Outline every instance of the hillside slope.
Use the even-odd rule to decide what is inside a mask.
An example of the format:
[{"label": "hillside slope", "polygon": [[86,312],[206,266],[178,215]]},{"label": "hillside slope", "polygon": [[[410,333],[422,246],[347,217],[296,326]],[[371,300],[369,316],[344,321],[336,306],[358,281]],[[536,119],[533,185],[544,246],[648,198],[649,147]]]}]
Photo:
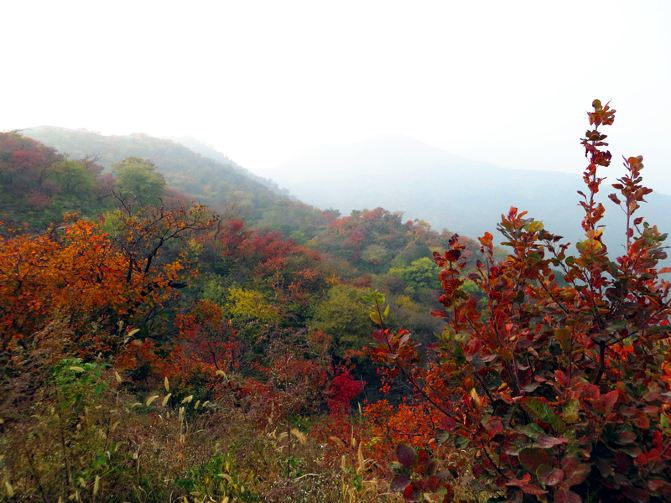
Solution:
[{"label": "hillside slope", "polygon": [[171,187],[231,217],[239,217],[258,225],[275,228],[300,241],[311,238],[311,230],[324,223],[321,212],[289,197],[274,184],[252,174],[223,155],[198,142],[184,141],[209,156],[203,155],[173,140],[157,138],[142,134],[134,134],[122,136],[105,135],[85,130],[42,126],[21,131],[23,135],[41,142],[74,159],[91,159],[108,169],[116,163],[127,157],[139,157],[152,161]]}]

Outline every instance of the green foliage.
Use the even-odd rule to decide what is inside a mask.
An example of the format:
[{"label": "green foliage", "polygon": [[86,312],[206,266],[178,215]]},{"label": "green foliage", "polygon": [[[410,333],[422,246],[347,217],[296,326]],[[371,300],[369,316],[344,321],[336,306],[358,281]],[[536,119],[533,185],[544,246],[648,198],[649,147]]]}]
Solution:
[{"label": "green foliage", "polygon": [[145,159],[154,164],[169,186],[190,198],[196,199],[229,217],[242,218],[251,222],[282,231],[286,235],[302,242],[313,237],[327,222],[325,216],[318,210],[290,198],[269,181],[255,176],[216,151],[190,141],[178,142],[137,134],[125,136],[106,136],[89,131],[50,127],[39,127],[24,131],[26,135],[54,148],[74,159],[94,158],[107,170],[129,157]]},{"label": "green foliage", "polygon": [[95,191],[97,181],[94,173],[90,170],[81,162],[66,160],[57,163],[53,165],[46,179],[47,183],[52,183],[61,188],[53,198],[53,210],[62,214],[68,211],[75,211],[85,214],[93,214],[96,206]]},{"label": "green foliage", "polygon": [[18,226],[26,225],[35,230],[43,229],[49,225],[62,220],[65,214],[73,211],[86,216],[94,217],[109,207],[109,202],[105,196],[107,192],[106,182],[100,175],[101,168],[89,161],[79,161],[67,160],[52,150],[43,145],[14,133],[0,133],[0,220]]},{"label": "green foliage", "polygon": [[225,306],[228,296],[229,285],[225,277],[215,274],[203,275],[202,282],[202,299],[213,302],[221,307]]},{"label": "green foliage", "polygon": [[310,329],[322,331],[332,337],[337,354],[341,354],[345,349],[360,348],[365,344],[372,325],[369,316],[369,308],[364,299],[366,290],[349,285],[339,284],[332,287],[325,298],[316,306],[313,318],[308,325]]},{"label": "green foliage", "polygon": [[184,477],[177,480],[176,484],[181,487],[190,495],[199,497],[214,498],[219,501],[227,497],[234,501],[249,502],[261,501],[261,497],[248,488],[249,484],[236,469],[233,458],[228,452],[224,454],[216,454],[206,462],[188,470]]},{"label": "green foliage", "polygon": [[437,290],[440,286],[437,277],[439,269],[433,261],[428,257],[423,257],[411,262],[408,266],[402,267],[393,267],[389,270],[389,274],[399,276],[405,282],[405,290],[413,296],[423,290]]},{"label": "green foliage", "polygon": [[113,166],[113,172],[116,177],[117,190],[121,199],[131,207],[142,207],[155,205],[159,205],[164,195],[166,182],[163,176],[157,172],[156,167],[152,162],[135,157],[130,157]]},{"label": "green foliage", "polygon": [[371,265],[376,266],[387,264],[393,253],[387,248],[380,244],[374,243],[369,245],[362,251],[361,256],[361,260]]},{"label": "green foliage", "polygon": [[250,322],[255,321],[264,324],[272,324],[279,321],[279,314],[277,308],[266,301],[263,294],[258,291],[235,287],[231,287],[227,293],[227,299],[224,305],[227,314],[231,316],[234,320],[238,320],[242,322]]},{"label": "green foliage", "polygon": [[369,313],[370,320],[377,326],[384,326],[389,318],[390,310],[390,305],[386,303],[385,295],[377,290],[372,289],[362,297],[362,301],[369,305],[372,309]]},{"label": "green foliage", "polygon": [[93,401],[100,396],[107,389],[107,385],[102,379],[103,367],[97,363],[84,362],[79,358],[64,358],[53,368],[53,378],[55,383],[58,399],[58,406],[62,409],[67,409],[71,411],[80,411],[88,401]]}]

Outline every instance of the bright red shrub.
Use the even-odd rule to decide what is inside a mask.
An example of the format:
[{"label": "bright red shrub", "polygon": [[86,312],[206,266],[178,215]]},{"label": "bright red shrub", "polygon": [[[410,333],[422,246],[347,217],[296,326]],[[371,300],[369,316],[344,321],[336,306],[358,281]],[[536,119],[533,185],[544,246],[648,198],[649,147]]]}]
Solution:
[{"label": "bright red shrub", "polygon": [[348,368],[341,368],[338,372],[330,381],[327,391],[327,405],[332,415],[339,415],[348,413],[352,400],[356,397],[363,391],[365,384],[363,381],[354,379]]}]

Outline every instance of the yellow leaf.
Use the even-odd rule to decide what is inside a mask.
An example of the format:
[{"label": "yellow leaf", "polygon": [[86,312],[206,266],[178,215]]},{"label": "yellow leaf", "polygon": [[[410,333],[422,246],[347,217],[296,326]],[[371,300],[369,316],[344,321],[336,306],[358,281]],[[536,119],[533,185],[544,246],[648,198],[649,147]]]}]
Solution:
[{"label": "yellow leaf", "polygon": [[158,395],[153,395],[146,399],[145,406],[149,406],[160,396]]},{"label": "yellow leaf", "polygon": [[165,376],[164,379],[164,387],[166,391],[166,392],[170,392],[170,386],[169,381],[167,376]]},{"label": "yellow leaf", "polygon": [[291,428],[291,434],[295,436],[298,440],[300,444],[304,445],[306,443],[307,437],[299,430],[295,428]]},{"label": "yellow leaf", "polygon": [[571,331],[567,327],[563,327],[555,329],[554,334],[555,338],[559,341],[560,346],[562,350],[567,351],[569,350],[570,346]]},{"label": "yellow leaf", "polygon": [[220,473],[219,476],[223,478],[230,484],[234,484],[234,482],[231,476],[225,473]]},{"label": "yellow leaf", "polygon": [[360,442],[357,451],[357,458],[359,467],[359,471],[362,472],[365,468],[365,459],[363,455],[362,448],[363,442]]},{"label": "yellow leaf", "polygon": [[477,408],[480,408],[482,405],[482,401],[475,388],[471,388],[470,395],[474,402]]},{"label": "yellow leaf", "polygon": [[345,448],[345,445],[343,441],[339,438],[335,436],[329,436],[329,439],[340,446],[341,448]]},{"label": "yellow leaf", "polygon": [[166,406],[171,396],[171,393],[169,393],[163,398],[162,402],[162,406]]}]

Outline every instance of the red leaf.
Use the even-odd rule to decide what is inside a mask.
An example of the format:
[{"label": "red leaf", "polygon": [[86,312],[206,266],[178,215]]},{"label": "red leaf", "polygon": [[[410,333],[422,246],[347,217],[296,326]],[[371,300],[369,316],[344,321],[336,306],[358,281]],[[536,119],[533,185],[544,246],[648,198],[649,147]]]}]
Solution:
[{"label": "red leaf", "polygon": [[415,486],[413,485],[415,484],[409,483],[403,492],[404,499],[408,501],[416,501],[419,497],[419,492]]},{"label": "red leaf", "polygon": [[414,448],[406,444],[399,444],[396,449],[396,455],[398,460],[401,464],[407,468],[412,468],[416,464],[417,460],[417,454]]},{"label": "red leaf", "polygon": [[534,484],[531,484],[527,485],[521,486],[521,489],[524,493],[539,496],[546,494],[547,494],[547,491],[542,489],[542,488]]},{"label": "red leaf", "polygon": [[537,476],[540,482],[548,486],[555,486],[564,479],[564,471],[558,468],[554,468],[546,465],[541,465],[537,471]]},{"label": "red leaf", "polygon": [[460,257],[461,255],[461,251],[454,249],[450,250],[445,253],[445,257],[448,261],[453,262],[457,261]]},{"label": "red leaf", "polygon": [[401,491],[405,489],[410,482],[410,478],[406,475],[398,474],[393,479],[391,483],[391,489],[394,491]]},{"label": "red leaf", "polygon": [[525,473],[520,479],[511,479],[506,482],[506,486],[509,486],[522,487],[526,485],[530,482],[531,478],[531,476],[529,473]]},{"label": "red leaf", "polygon": [[527,469],[532,472],[535,472],[540,465],[553,465],[553,458],[547,450],[540,448],[526,448],[521,450],[518,456],[521,464]]},{"label": "red leaf", "polygon": [[636,439],[637,437],[635,433],[631,431],[624,431],[619,434],[617,441],[620,444],[624,445],[633,443]]},{"label": "red leaf", "polygon": [[579,463],[577,459],[573,457],[569,457],[562,460],[562,469],[564,470],[566,481],[565,479],[564,486],[569,487],[582,483],[587,477],[591,470],[591,466],[586,464]]},{"label": "red leaf", "polygon": [[567,489],[562,488],[555,492],[554,497],[554,503],[581,503],[582,501],[581,497],[577,494]]},{"label": "red leaf", "polygon": [[558,445],[564,444],[568,442],[566,438],[562,437],[556,437],[545,435],[541,435],[537,438],[536,442],[537,446],[542,448],[547,449],[554,447]]},{"label": "red leaf", "polygon": [[491,248],[492,246],[493,240],[493,236],[490,232],[485,232],[482,237],[479,238],[480,243],[485,247],[487,248]]},{"label": "red leaf", "polygon": [[618,198],[616,194],[609,194],[608,196],[610,200],[617,204],[621,204],[621,202],[619,198]]},{"label": "red leaf", "polygon": [[495,417],[491,417],[485,425],[485,429],[488,431],[490,438],[492,438],[497,435],[503,433],[504,429],[503,423],[500,418]]},{"label": "red leaf", "polygon": [[604,405],[605,413],[609,414],[612,410],[619,397],[618,390],[614,390],[602,396],[602,400]]}]

